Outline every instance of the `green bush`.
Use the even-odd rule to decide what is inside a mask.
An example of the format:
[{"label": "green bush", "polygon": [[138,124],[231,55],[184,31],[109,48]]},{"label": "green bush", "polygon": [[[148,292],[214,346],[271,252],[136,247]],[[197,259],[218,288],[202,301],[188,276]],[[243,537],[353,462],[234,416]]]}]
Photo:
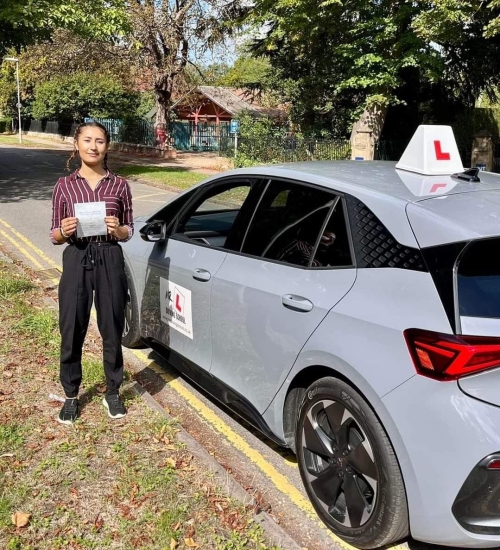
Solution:
[{"label": "green bush", "polygon": [[12,128],[12,118],[0,118],[0,133],[7,133],[11,132]]},{"label": "green bush", "polygon": [[80,72],[75,74],[58,76],[35,87],[34,98],[32,106],[32,112],[35,119],[49,119],[61,121],[71,120],[79,121],[88,116],[95,118],[122,118],[128,114],[134,114],[139,104],[139,94],[124,89],[121,83],[111,76]]}]

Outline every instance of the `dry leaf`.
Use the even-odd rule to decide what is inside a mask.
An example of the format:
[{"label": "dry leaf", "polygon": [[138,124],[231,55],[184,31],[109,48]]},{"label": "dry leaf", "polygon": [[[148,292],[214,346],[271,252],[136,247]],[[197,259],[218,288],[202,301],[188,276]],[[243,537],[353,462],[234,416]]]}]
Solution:
[{"label": "dry leaf", "polygon": [[174,532],[179,530],[181,526],[181,522],[177,522],[173,527]]},{"label": "dry leaf", "polygon": [[176,462],[172,457],[168,457],[166,460],[166,464],[172,467],[172,468],[176,468],[177,463]]},{"label": "dry leaf", "polygon": [[96,517],[94,521],[94,527],[96,531],[99,531],[102,527],[104,523],[100,513],[96,516]]},{"label": "dry leaf", "polygon": [[27,526],[29,522],[31,516],[32,515],[21,512],[15,512],[11,517],[12,522],[16,527],[21,528]]},{"label": "dry leaf", "polygon": [[191,548],[198,548],[200,545],[197,543],[191,538],[185,538],[184,541],[186,546],[190,547]]},{"label": "dry leaf", "polygon": [[185,536],[189,538],[192,538],[195,534],[195,529],[192,525],[188,525],[185,531]]},{"label": "dry leaf", "polygon": [[176,539],[171,538],[170,545],[170,550],[175,550],[178,546],[178,542],[174,540]]}]

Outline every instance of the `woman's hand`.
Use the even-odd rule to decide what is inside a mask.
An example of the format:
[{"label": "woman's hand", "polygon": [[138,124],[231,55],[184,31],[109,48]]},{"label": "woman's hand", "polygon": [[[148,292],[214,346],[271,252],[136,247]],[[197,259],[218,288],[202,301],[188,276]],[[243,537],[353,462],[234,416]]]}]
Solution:
[{"label": "woman's hand", "polygon": [[128,235],[128,230],[126,226],[121,226],[118,218],[114,216],[106,216],[105,221],[108,230],[108,234],[113,236],[119,240],[126,239]]},{"label": "woman's hand", "polygon": [[[61,222],[61,228],[64,232],[64,233],[68,238],[76,232],[77,226],[78,218],[74,217],[66,217],[68,218],[64,218]],[[61,232],[61,236],[63,236],[62,234]]]}]

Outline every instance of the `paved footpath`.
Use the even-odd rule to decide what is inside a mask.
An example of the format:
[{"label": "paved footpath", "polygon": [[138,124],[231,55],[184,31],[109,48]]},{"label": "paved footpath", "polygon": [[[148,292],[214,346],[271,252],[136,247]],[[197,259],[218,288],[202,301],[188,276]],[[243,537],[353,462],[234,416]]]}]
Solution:
[{"label": "paved footpath", "polygon": [[[135,350],[126,352],[128,368],[135,372],[136,378],[163,408],[179,420],[184,428],[241,483],[302,548],[310,550],[348,550],[354,548],[336,537],[325,528],[318,519],[304,492],[294,456],[280,449],[201,393],[160,358],[149,350]],[[55,149],[22,148],[2,145],[0,149],[0,246],[37,271],[40,277],[57,287],[63,247],[50,244],[48,235],[51,221],[51,197],[54,184],[58,177],[63,174],[70,146],[62,145]],[[176,193],[131,181],[135,216],[150,214]],[[172,161],[126,156],[129,161],[141,164],[153,163],[172,166]],[[436,547],[410,541],[392,549],[429,550]]]}]

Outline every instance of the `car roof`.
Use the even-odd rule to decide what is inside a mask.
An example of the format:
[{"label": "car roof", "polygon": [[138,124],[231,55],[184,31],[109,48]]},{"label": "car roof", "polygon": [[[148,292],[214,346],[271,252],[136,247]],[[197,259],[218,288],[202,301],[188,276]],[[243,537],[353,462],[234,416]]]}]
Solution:
[{"label": "car roof", "polygon": [[386,198],[391,201],[418,202],[447,194],[455,194],[500,189],[500,175],[486,172],[480,172],[480,182],[471,183],[446,176],[429,176],[396,169],[396,162],[386,161],[311,161],[254,167],[230,172],[234,173],[271,176],[296,179],[316,184],[343,192],[351,193],[362,199],[362,195],[380,195],[380,199]]}]

